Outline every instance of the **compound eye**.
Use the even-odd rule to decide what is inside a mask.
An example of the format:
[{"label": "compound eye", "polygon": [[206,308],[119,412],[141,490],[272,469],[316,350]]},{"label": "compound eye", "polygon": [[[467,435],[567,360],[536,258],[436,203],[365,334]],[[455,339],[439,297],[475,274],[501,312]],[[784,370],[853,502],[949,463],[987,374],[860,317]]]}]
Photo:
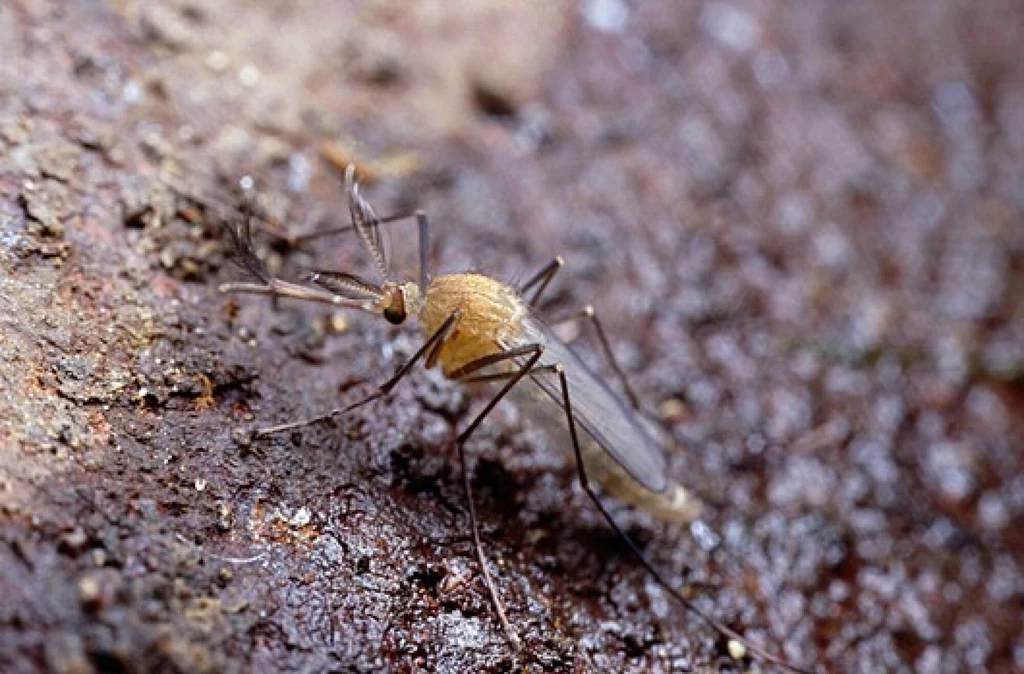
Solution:
[{"label": "compound eye", "polygon": [[383,313],[384,318],[390,323],[396,325],[402,324],[406,318],[406,313],[403,306],[388,306]]},{"label": "compound eye", "polygon": [[383,314],[386,320],[390,323],[396,325],[403,323],[407,316],[406,311],[404,297],[404,292],[400,289],[398,289],[391,298],[389,305],[385,308]]}]

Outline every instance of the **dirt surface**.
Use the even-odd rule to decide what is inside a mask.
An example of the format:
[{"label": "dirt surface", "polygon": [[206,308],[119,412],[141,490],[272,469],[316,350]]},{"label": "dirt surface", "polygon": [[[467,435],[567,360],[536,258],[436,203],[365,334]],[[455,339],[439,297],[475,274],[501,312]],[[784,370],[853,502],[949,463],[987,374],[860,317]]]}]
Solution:
[{"label": "dirt surface", "polygon": [[[1010,672],[1022,669],[1024,470],[1024,9],[1014,0],[820,2],[538,1],[407,2],[9,0],[0,7],[0,661],[3,672],[436,671],[743,671],[760,665],[730,659],[723,639],[677,606],[646,576],[577,488],[563,435],[533,426],[524,410],[503,404],[469,444],[485,545],[523,650],[511,651],[479,579],[451,439],[477,399],[421,369],[390,398],[334,424],[251,444],[248,429],[314,414],[365,393],[418,347],[419,333],[364,316],[216,293],[218,283],[244,275],[227,261],[219,221],[231,215],[231,184],[250,174],[260,187],[265,259],[285,276],[316,264],[365,271],[367,260],[342,236],[293,249],[286,236],[345,223],[338,165],[357,160],[381,213],[422,206],[433,218],[438,269],[480,268],[506,279],[522,278],[559,252],[570,262],[555,283],[551,316],[595,302],[637,390],[668,437],[671,473],[709,499],[707,515],[690,527],[665,527],[623,507],[615,515],[703,609],[767,646],[819,671]],[[397,260],[415,274],[411,228],[391,232]],[[600,368],[600,355],[585,332],[578,346]]]}]

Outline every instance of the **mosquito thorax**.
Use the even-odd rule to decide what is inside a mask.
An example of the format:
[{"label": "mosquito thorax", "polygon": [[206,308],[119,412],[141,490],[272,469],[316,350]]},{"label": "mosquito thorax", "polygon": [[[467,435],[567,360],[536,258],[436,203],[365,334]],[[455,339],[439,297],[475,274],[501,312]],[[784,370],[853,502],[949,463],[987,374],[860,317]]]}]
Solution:
[{"label": "mosquito thorax", "polygon": [[437,356],[445,375],[478,358],[499,353],[505,345],[517,339],[521,331],[522,320],[528,311],[526,305],[514,288],[494,278],[476,273],[457,273],[434,277],[429,284],[420,314],[424,334],[429,335],[438,329],[454,312],[458,312],[459,320]]}]

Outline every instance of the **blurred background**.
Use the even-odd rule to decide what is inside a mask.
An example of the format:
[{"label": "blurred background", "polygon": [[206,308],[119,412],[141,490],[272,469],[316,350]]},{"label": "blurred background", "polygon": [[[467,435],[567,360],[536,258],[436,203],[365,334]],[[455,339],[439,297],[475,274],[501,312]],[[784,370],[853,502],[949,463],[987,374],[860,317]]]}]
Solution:
[{"label": "blurred background", "polygon": [[[7,0],[0,8],[0,592],[0,669],[7,671],[480,671],[631,672],[748,671],[758,663],[730,659],[724,640],[679,607],[647,577],[580,492],[560,431],[533,424],[527,411],[503,404],[469,444],[485,546],[523,650],[511,651],[478,576],[451,438],[474,399],[421,369],[390,398],[339,423],[252,445],[245,429],[321,413],[390,375],[421,343],[414,329],[314,307],[218,295],[216,285],[245,275],[228,261],[220,224],[238,216],[234,187],[246,175],[259,187],[261,255],[285,277],[317,264],[361,273],[371,269],[353,240],[339,237],[294,246],[297,235],[346,223],[340,172],[353,161],[381,214],[422,207],[433,221],[435,270],[478,269],[508,280],[525,278],[558,253],[569,262],[552,287],[551,317],[594,303],[649,414],[666,436],[671,474],[710,502],[703,519],[671,528],[621,506],[615,517],[704,610],[797,664],[835,672],[1012,672],[1024,669],[1022,533],[1013,523],[1024,514],[1024,5],[1013,0],[779,1],[770,0],[276,1]],[[416,276],[412,227],[396,223],[390,232],[397,266]],[[608,372],[586,329],[574,343],[596,368]]]}]

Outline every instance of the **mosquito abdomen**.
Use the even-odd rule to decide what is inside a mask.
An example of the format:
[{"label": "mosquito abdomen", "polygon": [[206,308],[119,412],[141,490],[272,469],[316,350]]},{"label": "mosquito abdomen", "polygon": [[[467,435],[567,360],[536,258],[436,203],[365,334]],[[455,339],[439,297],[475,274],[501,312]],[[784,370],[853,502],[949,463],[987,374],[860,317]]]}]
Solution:
[{"label": "mosquito abdomen", "polygon": [[[686,523],[695,519],[702,513],[703,505],[699,498],[674,481],[669,480],[661,492],[652,491],[638,482],[582,427],[578,426],[577,431],[586,474],[590,480],[599,485],[604,493],[623,503],[643,510],[660,520],[669,523]],[[522,410],[523,416],[540,425],[547,433],[553,444],[563,449],[565,453],[572,455],[570,440],[563,408],[552,400],[534,380],[533,385],[524,384],[513,389],[510,394]]]},{"label": "mosquito abdomen", "polygon": [[619,501],[645,511],[658,519],[668,523],[687,523],[699,517],[703,508],[702,501],[681,485],[670,480],[662,492],[654,492],[641,485],[631,476],[601,447],[584,433],[585,439],[581,438],[581,451],[588,477],[600,485],[603,491]]}]

